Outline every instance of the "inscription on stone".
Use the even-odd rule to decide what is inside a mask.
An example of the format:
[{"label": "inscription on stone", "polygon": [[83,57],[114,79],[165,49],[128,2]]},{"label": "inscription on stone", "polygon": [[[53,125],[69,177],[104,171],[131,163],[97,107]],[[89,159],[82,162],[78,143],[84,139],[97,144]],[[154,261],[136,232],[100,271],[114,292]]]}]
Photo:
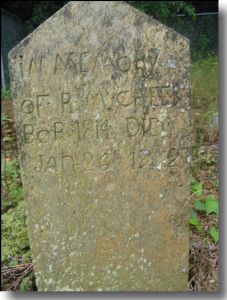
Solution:
[{"label": "inscription on stone", "polygon": [[28,214],[29,234],[37,285],[40,291],[183,291],[187,290],[188,262],[187,202],[189,191],[190,165],[190,116],[189,43],[186,38],[123,2],[99,1],[71,1],[11,51],[9,56],[10,62],[11,83],[23,185]]}]

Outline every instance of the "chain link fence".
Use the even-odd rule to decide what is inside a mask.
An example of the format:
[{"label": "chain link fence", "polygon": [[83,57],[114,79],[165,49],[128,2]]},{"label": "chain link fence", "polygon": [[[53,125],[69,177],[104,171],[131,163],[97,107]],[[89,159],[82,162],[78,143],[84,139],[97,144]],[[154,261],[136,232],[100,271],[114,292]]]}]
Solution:
[{"label": "chain link fence", "polygon": [[180,14],[173,18],[169,18],[164,21],[166,25],[174,29],[178,32],[189,38],[191,42],[191,56],[192,60],[205,59],[213,55],[218,55],[218,13],[215,12],[211,13],[197,13],[194,20],[182,14]]}]

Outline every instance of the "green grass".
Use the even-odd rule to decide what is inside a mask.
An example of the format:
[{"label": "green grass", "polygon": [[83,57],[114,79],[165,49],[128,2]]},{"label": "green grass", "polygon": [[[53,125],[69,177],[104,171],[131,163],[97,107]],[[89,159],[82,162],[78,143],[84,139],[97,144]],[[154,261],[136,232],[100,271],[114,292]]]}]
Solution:
[{"label": "green grass", "polygon": [[217,107],[218,77],[218,62],[217,57],[213,56],[206,60],[200,60],[192,64],[191,70],[192,90],[192,101],[193,107],[198,108],[204,109],[204,105],[210,107]]},{"label": "green grass", "polygon": [[25,263],[31,261],[30,249],[27,230],[25,209],[24,205],[24,201],[20,201],[16,207],[10,209],[2,215],[2,257],[1,257],[3,265],[11,265],[13,266],[21,263]]},{"label": "green grass", "polygon": [[11,98],[11,92],[10,88],[5,89],[1,90],[1,99],[3,100],[7,100]]},{"label": "green grass", "polygon": [[24,263],[31,259],[30,254],[30,250],[27,230],[25,209],[23,193],[20,176],[19,163],[18,158],[12,158],[6,155],[2,155],[1,171],[2,177],[2,194],[3,198],[1,203],[2,223],[2,255],[1,260],[4,265],[15,265],[23,262]]},{"label": "green grass", "polygon": [[215,140],[217,138],[217,134],[218,126],[216,122],[218,109],[218,60],[216,55],[205,60],[200,60],[192,64],[191,71],[192,93],[192,100],[193,116],[194,126],[196,129],[196,133],[197,143],[202,143]]},{"label": "green grass", "polygon": [[[26,220],[25,205],[21,181],[19,161],[18,162],[15,132],[13,125],[12,127],[12,122],[7,113],[1,113],[2,137],[1,169],[2,198],[1,205],[1,219],[2,229],[1,233],[2,245],[2,253],[1,258],[2,266],[5,267],[14,266],[24,264],[31,262],[31,256]],[[11,274],[7,280],[3,277],[2,284],[2,289],[4,290],[8,289],[12,282],[12,280],[17,280]],[[24,291],[28,289],[28,283],[30,283],[30,277],[25,277],[21,284],[20,290]]]},{"label": "green grass", "polygon": [[[219,239],[218,234],[218,178],[217,170],[218,156],[218,149],[216,148],[218,137],[218,125],[215,119],[218,114],[218,60],[216,55],[205,60],[200,60],[192,64],[191,70],[192,92],[192,104],[193,126],[195,141],[193,152],[193,160],[192,171],[193,179],[191,182],[192,204],[193,209],[190,217],[189,222],[205,239],[208,235],[212,238],[214,243],[218,243]],[[213,215],[208,218],[211,213]]]},{"label": "green grass", "polygon": [[1,213],[7,212],[6,211],[10,208],[15,207],[19,202],[23,200],[23,192],[21,182],[20,180],[19,163],[17,159],[11,159],[2,155],[1,170],[2,178],[2,189],[4,197],[2,202],[1,203]]}]

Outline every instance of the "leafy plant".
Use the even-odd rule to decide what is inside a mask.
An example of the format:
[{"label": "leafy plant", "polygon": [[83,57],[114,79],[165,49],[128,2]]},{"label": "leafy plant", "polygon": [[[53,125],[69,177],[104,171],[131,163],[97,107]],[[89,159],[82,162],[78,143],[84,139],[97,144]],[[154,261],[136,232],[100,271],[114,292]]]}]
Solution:
[{"label": "leafy plant", "polygon": [[[19,263],[18,259],[22,257],[26,253],[30,253],[29,241],[28,236],[26,221],[25,206],[24,201],[20,201],[16,207],[10,209],[2,215],[2,262],[7,264],[14,265]],[[25,258],[28,260],[28,257]]]},{"label": "leafy plant", "polygon": [[218,211],[219,207],[218,202],[213,195],[208,195],[206,198],[205,206],[206,212],[207,216],[208,215],[212,213],[214,213],[218,215]]},{"label": "leafy plant", "polygon": [[202,184],[197,181],[193,178],[192,177],[191,190],[196,196],[201,196],[203,192],[203,189]]},{"label": "leafy plant", "polygon": [[196,228],[199,232],[201,234],[205,237],[205,233],[209,235],[215,243],[219,243],[219,230],[214,227],[210,227],[207,232],[207,230],[205,230],[200,222],[198,217],[197,212],[200,213],[200,217],[203,214],[207,216],[212,214],[217,215],[218,215],[218,211],[219,207],[218,202],[214,195],[211,194],[204,197],[203,192],[203,187],[201,183],[199,182],[194,178],[192,178],[191,183],[191,190],[195,198],[194,202],[193,203],[193,208],[189,220],[189,224],[190,224]]},{"label": "leafy plant", "polygon": [[4,122],[8,121],[9,119],[8,114],[6,113],[1,113],[1,121]]},{"label": "leafy plant", "polygon": [[153,2],[145,1],[125,1],[127,2],[138,9],[158,19],[163,22],[165,22],[167,17],[168,18],[176,18],[176,14],[182,13],[186,14],[186,16],[192,18],[190,19],[195,19],[195,8],[190,4],[186,1],[151,1]]},{"label": "leafy plant", "polygon": [[34,1],[32,7],[32,13],[30,17],[26,23],[27,23],[27,28],[29,32],[33,31],[33,30],[48,18],[65,5],[68,1]]},{"label": "leafy plant", "polygon": [[219,232],[216,228],[212,227],[211,227],[209,231],[209,233],[215,243],[218,243],[219,241]]},{"label": "leafy plant", "polygon": [[20,285],[20,291],[26,292],[24,291],[29,291],[31,290],[31,286],[30,288],[32,279],[32,274],[30,274],[24,278],[23,279]]},{"label": "leafy plant", "polygon": [[193,225],[200,233],[204,234],[204,230],[198,219],[198,217],[195,211],[192,209],[190,218],[189,219],[189,224]]},{"label": "leafy plant", "polygon": [[2,141],[3,139],[3,142],[11,142],[16,139],[14,138],[16,137],[10,136],[5,136],[7,137],[3,137]]},{"label": "leafy plant", "polygon": [[5,89],[1,90],[1,99],[6,100],[10,99],[11,97],[11,90],[9,89]]},{"label": "leafy plant", "polygon": [[10,159],[4,156],[2,156],[1,161],[2,159],[1,168],[2,188],[8,196],[3,197],[3,199],[1,203],[1,209],[2,213],[6,212],[9,208],[16,207],[17,203],[23,200],[23,192],[20,179],[19,164],[18,160],[14,159]]},{"label": "leafy plant", "polygon": [[213,195],[208,195],[205,199],[205,203],[200,200],[198,200],[194,201],[193,205],[196,210],[202,212],[203,210],[206,214],[207,215],[214,213],[214,214],[218,215],[218,211],[219,207],[218,202]]},{"label": "leafy plant", "polygon": [[206,210],[206,206],[205,205],[202,201],[198,200],[197,200],[195,201],[194,201],[193,205],[196,210],[199,211],[205,211]]}]

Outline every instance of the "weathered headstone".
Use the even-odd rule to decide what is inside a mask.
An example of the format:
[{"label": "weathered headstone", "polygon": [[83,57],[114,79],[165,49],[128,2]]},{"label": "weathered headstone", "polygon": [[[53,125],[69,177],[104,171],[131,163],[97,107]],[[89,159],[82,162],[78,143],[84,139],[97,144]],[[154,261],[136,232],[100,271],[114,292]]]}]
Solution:
[{"label": "weathered headstone", "polygon": [[188,266],[187,202],[189,191],[189,108],[190,91],[189,82],[189,43],[187,39],[123,2],[91,1],[72,1],[50,18],[17,46],[10,54],[11,82],[23,184],[28,213],[28,226],[37,284],[40,291],[181,291],[187,290]]}]

